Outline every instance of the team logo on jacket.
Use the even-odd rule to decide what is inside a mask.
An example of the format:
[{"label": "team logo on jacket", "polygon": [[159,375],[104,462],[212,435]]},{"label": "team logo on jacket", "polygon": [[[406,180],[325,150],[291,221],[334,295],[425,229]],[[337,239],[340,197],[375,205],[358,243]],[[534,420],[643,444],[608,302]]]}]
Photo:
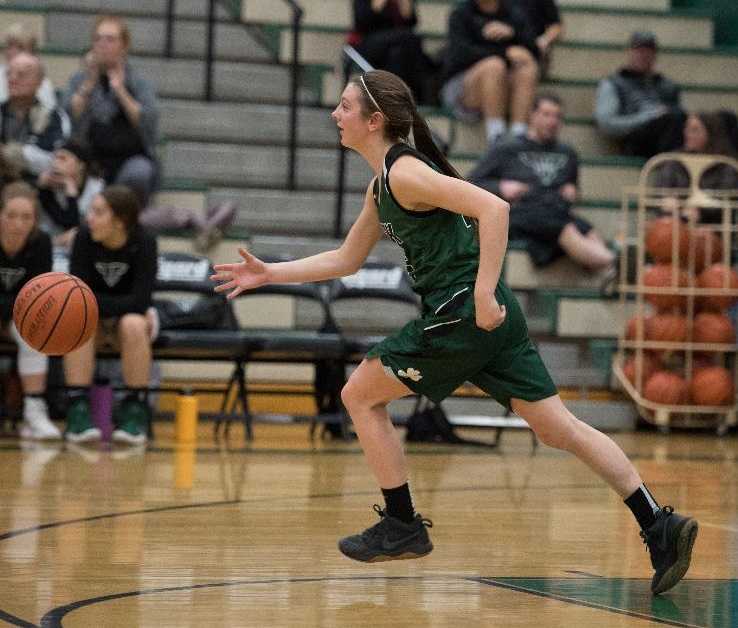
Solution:
[{"label": "team logo on jacket", "polygon": [[568,157],[566,154],[558,153],[534,152],[523,152],[519,154],[521,162],[533,170],[541,182],[543,186],[551,186],[562,170],[567,165]]},{"label": "team logo on jacket", "polygon": [[4,290],[8,292],[14,289],[15,287],[26,274],[26,268],[0,268],[0,283],[2,283]]},{"label": "team logo on jacket", "polygon": [[120,280],[126,273],[130,267],[129,264],[122,262],[95,262],[95,269],[99,272],[107,286],[111,288],[118,284]]},{"label": "team logo on jacket", "polygon": [[406,369],[401,369],[397,371],[398,376],[412,380],[414,382],[418,382],[423,377],[420,372],[420,371],[410,367]]}]

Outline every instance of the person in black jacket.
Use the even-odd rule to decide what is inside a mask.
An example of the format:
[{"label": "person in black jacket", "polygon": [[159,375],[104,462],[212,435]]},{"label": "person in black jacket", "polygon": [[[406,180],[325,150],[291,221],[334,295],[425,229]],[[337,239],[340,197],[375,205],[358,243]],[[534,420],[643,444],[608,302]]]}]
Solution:
[{"label": "person in black jacket", "polygon": [[655,71],[658,48],[658,42],[653,32],[634,32],[630,38],[626,65],[599,82],[596,95],[595,118],[599,131],[606,136],[619,142],[623,151],[631,155],[649,158],[658,153],[676,149],[680,146],[682,130],[686,115],[680,104],[680,91],[677,85],[662,74]]},{"label": "person in black jacket", "polygon": [[421,39],[413,30],[418,23],[414,0],[354,0],[353,5],[354,24],[347,41],[375,68],[391,71],[402,78],[410,87],[416,99],[422,102],[426,99],[423,88],[425,71],[429,68],[429,62],[423,52]]},{"label": "person in black jacket", "polygon": [[120,348],[123,378],[129,393],[114,413],[114,440],[135,444],[145,442],[150,413],[147,394],[151,362],[151,341],[156,325],[149,313],[157,270],[157,241],[138,224],[140,206],[136,196],[128,187],[112,185],[95,197],[86,218],[86,226],[80,227],[73,244],[70,259],[70,273],[85,281],[97,297],[100,319],[98,337],[65,356],[64,366],[67,385],[71,388],[66,437],[75,442],[100,439],[100,430],[93,426],[88,395],[94,372],[95,350],[98,343],[109,343]]},{"label": "person in black jacket", "polygon": [[466,0],[454,8],[449,18],[448,41],[444,70],[445,82],[442,91],[442,101],[461,121],[474,122],[483,117],[488,143],[492,144],[506,133],[508,116],[512,134],[517,136],[526,134],[527,122],[538,81],[538,48],[519,6],[507,0]]},{"label": "person in black jacket", "polygon": [[17,363],[24,395],[23,410],[23,422],[20,433],[22,438],[39,439],[58,439],[61,435],[59,430],[49,419],[45,397],[48,361],[46,356],[33,349],[22,339],[12,320],[12,312],[16,297],[27,280],[52,270],[52,248],[49,236],[38,229],[38,200],[35,190],[24,182],[9,183],[3,190],[0,211],[0,335],[9,337],[14,340],[18,348]]}]

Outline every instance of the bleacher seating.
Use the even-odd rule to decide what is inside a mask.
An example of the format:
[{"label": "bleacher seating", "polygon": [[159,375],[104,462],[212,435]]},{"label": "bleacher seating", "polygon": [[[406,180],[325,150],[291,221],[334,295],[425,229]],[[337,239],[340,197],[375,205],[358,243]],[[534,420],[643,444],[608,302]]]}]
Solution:
[{"label": "bleacher seating", "polygon": [[[162,102],[164,188],[158,197],[162,203],[203,207],[228,197],[238,201],[242,209],[231,232],[209,255],[215,263],[235,258],[237,244],[246,240],[257,255],[307,254],[335,246],[333,222],[337,138],[328,114],[342,85],[336,63],[350,15],[349,0],[300,0],[306,11],[302,45],[298,171],[299,190],[286,190],[284,165],[287,148],[289,69],[282,61],[290,58],[289,16],[280,1],[256,0],[240,3],[248,28],[235,23],[225,7],[239,3],[219,3],[214,70],[214,101],[204,102],[204,19],[208,4],[202,0],[177,0],[172,58],[163,55],[166,0],[141,3],[130,0],[18,0],[0,7],[4,23],[20,19],[38,32],[48,73],[59,88],[77,68],[93,16],[103,9],[129,17],[132,33],[132,62],[157,84]],[[567,120],[563,137],[578,147],[583,155],[581,177],[583,196],[578,208],[608,239],[617,235],[621,187],[634,183],[641,162],[620,158],[594,132],[591,109],[597,80],[622,62],[626,34],[635,27],[655,30],[663,45],[659,66],[683,85],[685,105],[691,109],[738,108],[738,54],[712,48],[713,18],[705,13],[673,10],[668,0],[560,0],[567,29],[566,41],[557,46],[546,86],[564,98]],[[511,249],[505,268],[507,280],[530,308],[531,326],[558,344],[540,346],[563,384],[577,381],[576,369],[568,370],[566,339],[591,334],[587,321],[615,320],[610,309],[591,288],[594,281],[564,262],[542,272],[531,267],[523,251]],[[478,129],[454,123],[443,110],[425,110],[435,130],[449,140],[453,162],[466,172],[483,147]],[[450,0],[419,0],[420,28],[431,51],[441,46]],[[359,160],[350,158],[343,234],[358,212],[369,171]],[[187,234],[170,233],[160,239],[161,251],[193,251]],[[615,328],[614,322],[600,341],[590,341],[591,366],[605,354]],[[381,242],[375,251],[378,260],[400,262],[398,249]],[[182,367],[176,373],[199,374],[203,369]],[[218,379],[225,371],[204,369]],[[273,377],[273,371],[263,371],[265,380]],[[599,379],[607,382],[606,368]],[[297,378],[311,377],[301,370]]]}]

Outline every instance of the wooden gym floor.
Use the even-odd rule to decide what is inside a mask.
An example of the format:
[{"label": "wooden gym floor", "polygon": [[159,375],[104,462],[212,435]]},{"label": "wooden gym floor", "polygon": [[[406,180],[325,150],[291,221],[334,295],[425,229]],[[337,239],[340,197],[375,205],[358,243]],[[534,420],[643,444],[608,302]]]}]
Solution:
[{"label": "wooden gym floor", "polygon": [[162,424],[150,449],[26,445],[14,439],[0,440],[0,624],[19,626],[153,626],[457,627],[498,626],[507,627],[738,626],[738,445],[735,436],[631,434],[614,436],[633,459],[659,499],[699,518],[701,526],[689,578],[663,597],[649,594],[650,563],[628,509],[596,478],[570,456],[542,447],[532,454],[528,433],[506,432],[499,451],[431,445],[410,447],[411,481],[419,511],[433,520],[434,553],[420,560],[366,565],[346,560],[336,549],[337,539],[375,522],[371,506],[381,501],[356,443],[308,442],[306,426],[256,424],[254,444],[244,448],[240,428],[231,435],[231,448],[214,446],[208,425],[201,425],[197,448],[176,449],[169,424]]}]

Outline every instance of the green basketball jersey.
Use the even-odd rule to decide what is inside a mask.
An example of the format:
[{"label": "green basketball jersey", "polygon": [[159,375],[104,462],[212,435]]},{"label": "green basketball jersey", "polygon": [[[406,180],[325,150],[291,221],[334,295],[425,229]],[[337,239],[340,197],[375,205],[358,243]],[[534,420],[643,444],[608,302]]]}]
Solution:
[{"label": "green basketball jersey", "polygon": [[473,283],[476,278],[479,262],[479,247],[474,224],[470,218],[441,208],[425,211],[410,211],[400,206],[393,196],[387,181],[388,174],[393,164],[401,155],[411,154],[438,171],[438,167],[422,154],[406,144],[397,144],[387,152],[382,173],[374,187],[374,196],[378,209],[380,223],[386,235],[404,250],[407,271],[412,280],[414,290],[422,296],[438,290],[464,283]]}]

